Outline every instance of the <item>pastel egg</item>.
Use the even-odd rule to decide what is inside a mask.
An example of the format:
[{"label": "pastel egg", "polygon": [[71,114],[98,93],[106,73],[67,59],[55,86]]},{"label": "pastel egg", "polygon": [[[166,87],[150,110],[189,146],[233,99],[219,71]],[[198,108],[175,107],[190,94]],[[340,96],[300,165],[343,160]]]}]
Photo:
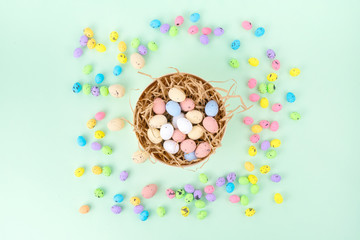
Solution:
[{"label": "pastel egg", "polygon": [[166,152],[167,152],[171,154],[176,154],[179,150],[179,144],[172,140],[166,140],[163,144],[163,146]]},{"label": "pastel egg", "polygon": [[238,203],[240,201],[240,197],[237,195],[232,195],[229,197],[229,201],[232,203]]},{"label": "pastel egg", "polygon": [[125,124],[124,120],[120,118],[115,118],[111,120],[110,120],[107,125],[107,126],[110,131],[119,131],[124,128]]},{"label": "pastel egg", "polygon": [[192,153],[184,154],[184,156],[185,160],[190,161],[196,160],[198,158],[195,156],[195,152],[190,152]]},{"label": "pastel egg", "polygon": [[111,32],[109,37],[111,42],[116,42],[117,38],[118,40],[119,34],[115,31],[113,31]]},{"label": "pastel egg", "polygon": [[259,123],[259,125],[263,128],[269,128],[270,126],[270,122],[266,120],[261,120]]},{"label": "pastel egg", "polygon": [[146,46],[142,45],[139,45],[137,50],[139,54],[143,55],[143,56],[147,54],[148,51],[147,50]]},{"label": "pastel egg", "polygon": [[268,150],[265,155],[268,159],[273,159],[277,156],[277,152],[273,149],[269,150]]},{"label": "pastel egg", "polygon": [[189,27],[188,32],[189,34],[193,35],[197,33],[198,33],[199,30],[197,26],[195,25],[193,25]]},{"label": "pastel egg", "polygon": [[256,29],[254,34],[256,37],[260,37],[264,35],[265,31],[266,30],[262,27],[260,27]]},{"label": "pastel egg", "polygon": [[158,129],[154,128],[149,128],[147,132],[147,135],[150,141],[153,143],[157,144],[163,141],[163,140],[160,135],[160,131]]},{"label": "pastel egg", "polygon": [[248,205],[249,201],[248,197],[246,195],[242,195],[241,198],[240,202],[242,206],[243,205],[244,206]]},{"label": "pastel egg", "polygon": [[252,172],[255,168],[253,164],[251,162],[247,161],[246,163],[245,161],[244,167],[247,171]]},{"label": "pastel egg", "polygon": [[251,125],[253,122],[254,121],[252,117],[247,116],[246,118],[245,116],[243,120],[244,124],[249,125]]},{"label": "pastel egg", "polygon": [[161,128],[161,126],[167,123],[167,118],[163,115],[156,115],[152,117],[151,117],[149,121],[149,126],[152,128]]},{"label": "pastel egg", "polygon": [[124,41],[120,41],[118,45],[118,48],[120,52],[125,52],[127,50],[127,46],[125,42]]},{"label": "pastel egg", "polygon": [[181,118],[177,120],[177,124],[178,128],[182,133],[186,134],[190,133],[193,127],[191,122],[187,119],[185,118]]},{"label": "pastel egg", "polygon": [[207,45],[209,43],[209,39],[207,35],[201,35],[199,39],[200,39],[200,41],[203,45]]},{"label": "pastel egg", "polygon": [[139,215],[139,219],[142,221],[146,221],[147,220],[149,216],[149,212],[146,210],[142,211]]},{"label": "pastel egg", "polygon": [[[150,158],[150,154],[148,152],[140,150],[139,150],[134,153],[133,152],[132,158],[133,162],[137,164],[143,163],[148,159]],[[122,175],[120,175],[120,179],[123,181],[124,181],[122,177]],[[160,139],[162,140],[161,137]]]},{"label": "pastel egg", "polygon": [[168,94],[170,99],[176,102],[180,102],[184,101],[186,97],[185,92],[180,89],[175,87],[170,89]]},{"label": "pastel egg", "polygon": [[204,132],[204,128],[199,125],[195,125],[197,126],[193,126],[192,131],[188,133],[188,137],[193,140],[195,140],[199,139],[203,136]]},{"label": "pastel egg", "polygon": [[249,30],[253,27],[252,26],[251,22],[247,21],[243,21],[242,24],[242,26],[245,30]]},{"label": "pastel egg", "polygon": [[215,28],[213,32],[215,36],[220,36],[224,34],[224,29],[220,27],[216,27],[218,28]]},{"label": "pastel egg", "polygon": [[286,100],[290,103],[291,103],[295,102],[296,98],[294,94],[290,92],[288,92],[286,96]]},{"label": "pastel egg", "polygon": [[140,39],[138,38],[134,38],[131,42],[131,47],[135,49],[137,49],[140,44]]},{"label": "pastel egg", "polygon": [[144,67],[145,65],[145,59],[138,53],[133,53],[130,57],[130,61],[132,66],[136,69],[140,69]]},{"label": "pastel egg", "polygon": [[270,166],[266,165],[262,165],[264,166],[260,167],[260,173],[262,174],[266,174],[271,170]]},{"label": "pastel egg", "polygon": [[106,116],[105,112],[99,112],[95,114],[95,119],[98,121],[102,120],[103,118],[104,120],[105,114]]},{"label": "pastel egg", "polygon": [[178,28],[175,26],[171,26],[169,30],[169,35],[173,37],[177,35],[178,33]]},{"label": "pastel egg", "polygon": [[143,188],[141,193],[144,198],[149,199],[153,197],[156,193],[158,188],[156,184],[149,184],[147,185]]},{"label": "pastel egg", "polygon": [[251,156],[255,156],[257,154],[257,150],[255,146],[250,146],[248,150],[248,154]]},{"label": "pastel egg", "polygon": [[185,114],[186,117],[191,123],[196,124],[200,123],[203,119],[203,113],[197,110],[192,110]]},{"label": "pastel egg", "polygon": [[249,179],[247,177],[243,176],[241,177],[239,177],[238,181],[240,185],[245,185],[249,184]]},{"label": "pastel egg", "polygon": [[271,177],[271,181],[273,182],[277,182],[276,183],[281,181],[281,176],[277,174],[273,174]]},{"label": "pastel egg", "polygon": [[282,109],[282,105],[280,103],[276,103],[272,105],[272,111],[277,112],[278,112]]},{"label": "pastel egg", "polygon": [[181,111],[181,107],[180,107],[179,103],[178,103],[174,101],[168,101],[166,104],[166,111],[172,116],[176,116],[180,115]]},{"label": "pastel egg", "polygon": [[76,48],[73,53],[73,56],[76,58],[80,58],[78,57],[82,56],[83,52],[82,48]]},{"label": "pastel egg", "polygon": [[164,114],[166,110],[165,105],[165,104],[164,100],[160,98],[156,98],[153,103],[153,109],[154,113],[159,114]]},{"label": "pastel egg", "polygon": [[180,143],[185,140],[186,137],[187,136],[180,131],[181,130],[175,129],[173,135],[172,134],[172,139],[176,142]]},{"label": "pastel egg", "polygon": [[157,19],[155,19],[150,22],[150,27],[154,28],[155,29],[160,27],[161,26],[161,22]]},{"label": "pastel egg", "polygon": [[253,216],[256,212],[255,209],[251,208],[249,208],[245,210],[245,215],[249,217]]},{"label": "pastel egg", "polygon": [[217,121],[212,117],[208,117],[204,118],[204,119],[202,123],[205,129],[211,133],[216,133],[218,131],[219,127]]},{"label": "pastel egg", "polygon": [[271,83],[268,83],[267,86],[267,92],[271,94],[275,92],[276,87],[275,84]]},{"label": "pastel egg", "polygon": [[181,215],[185,217],[187,217],[189,215],[190,211],[188,207],[186,206],[185,206],[181,208]]},{"label": "pastel egg", "polygon": [[74,93],[79,93],[82,89],[82,87],[80,83],[78,82],[77,82],[73,85],[72,90]]},{"label": "pastel egg", "polygon": [[279,123],[277,121],[273,121],[270,125],[270,130],[275,132],[276,131],[279,129]]},{"label": "pastel egg", "polygon": [[86,35],[83,35],[81,36],[79,41],[81,46],[86,46],[89,39]]},{"label": "pastel egg", "polygon": [[85,95],[89,95],[91,92],[91,85],[89,84],[84,84],[83,87],[83,92]]},{"label": "pastel egg", "polygon": [[259,186],[256,184],[254,184],[250,186],[250,192],[253,194],[257,194],[259,191]]},{"label": "pastel egg", "polygon": [[179,115],[172,118],[172,124],[176,130],[177,129],[178,129],[177,121],[181,118],[184,118],[185,117],[184,113],[180,113]]},{"label": "pastel egg", "polygon": [[277,204],[281,204],[283,202],[283,198],[281,194],[280,193],[276,193],[274,196],[274,200]]},{"label": "pastel egg", "polygon": [[281,64],[280,66],[280,61],[278,60],[273,60],[272,63],[272,68],[277,71],[278,69],[279,71]]},{"label": "pastel egg", "polygon": [[254,58],[249,58],[248,61],[250,65],[255,67],[259,65],[259,60],[258,59],[253,57]]},{"label": "pastel egg", "polygon": [[274,50],[270,49],[268,49],[266,53],[267,57],[270,59],[274,59],[276,56],[276,54]]},{"label": "pastel egg", "polygon": [[113,70],[114,77],[115,76],[119,76],[122,72],[122,67],[118,65],[116,65]]},{"label": "pastel egg", "polygon": [[91,149],[95,151],[100,151],[102,147],[102,145],[100,143],[96,142],[92,142],[91,145]]},{"label": "pastel egg", "polygon": [[106,50],[106,49],[105,45],[104,45],[100,43],[98,43],[97,45],[96,43],[95,49],[99,52],[105,52]]},{"label": "pastel egg", "polygon": [[296,68],[292,68],[289,73],[290,73],[291,76],[295,77],[299,75],[300,73],[300,69]]},{"label": "pastel egg", "polygon": [[248,179],[251,184],[256,184],[258,180],[258,178],[254,175],[250,175],[249,174]]},{"label": "pastel egg", "polygon": [[168,24],[162,24],[160,27],[160,32],[163,33],[167,33],[169,31],[170,27],[170,25]]},{"label": "pastel egg", "polygon": [[87,126],[89,129],[93,129],[95,127],[96,123],[97,123],[95,119],[90,119],[89,121],[88,119]]},{"label": "pastel egg", "polygon": [[217,115],[219,108],[217,102],[213,100],[211,100],[206,104],[205,108],[205,112],[207,116],[213,117]]},{"label": "pastel egg", "polygon": [[213,193],[215,189],[214,186],[210,185],[208,185],[204,188],[204,192],[208,194],[209,194]]},{"label": "pastel egg", "polygon": [[240,41],[239,40],[235,40],[231,43],[231,47],[234,51],[235,50],[239,49],[240,45]]},{"label": "pastel egg", "polygon": [[187,112],[193,110],[195,108],[195,104],[193,100],[190,98],[186,98],[184,101],[180,102],[180,106],[182,110],[182,111]]},{"label": "pastel egg", "polygon": [[120,98],[124,96],[125,94],[125,88],[122,86],[118,84],[113,84],[115,85],[111,85],[108,90],[109,90],[110,95],[116,98]]},{"label": "pastel egg", "polygon": [[267,98],[263,97],[264,98],[261,98],[260,102],[260,106],[263,108],[267,108],[269,106],[269,102]]},{"label": "pastel egg", "polygon": [[278,77],[279,76],[275,73],[271,73],[267,75],[267,80],[271,82],[276,81]]},{"label": "pastel egg", "polygon": [[198,158],[204,158],[209,155],[211,151],[211,147],[209,143],[205,142],[201,142],[203,143],[200,143],[197,147],[195,151],[195,156]]},{"label": "pastel egg", "polygon": [[275,148],[280,147],[281,143],[282,142],[278,139],[273,139],[273,141],[272,139],[270,143],[271,147]]},{"label": "pastel egg", "polygon": [[78,136],[77,141],[78,145],[82,147],[86,145],[86,141],[84,137],[82,136]]},{"label": "pastel egg", "polygon": [[166,194],[169,199],[173,199],[175,196],[175,191],[171,189],[167,189],[166,192]]},{"label": "pastel egg", "polygon": [[97,97],[98,96],[100,95],[100,91],[98,87],[96,86],[92,86],[91,91],[92,95]]},{"label": "pastel egg", "polygon": [[229,65],[233,68],[238,68],[239,67],[239,63],[237,59],[233,58],[229,60]]},{"label": "pastel egg", "polygon": [[97,130],[97,132],[96,130],[94,134],[95,138],[100,139],[104,138],[105,137],[105,133],[103,131],[99,130]]},{"label": "pastel egg", "polygon": [[107,86],[101,86],[100,89],[100,94],[103,96],[108,96],[109,92],[109,91]]},{"label": "pastel egg", "polygon": [[269,149],[270,147],[270,142],[268,141],[263,141],[261,144],[261,150],[265,151]]},{"label": "pastel egg", "polygon": [[90,49],[94,49],[96,45],[96,40],[94,38],[90,38],[92,39],[89,39],[87,43],[87,47]]},{"label": "pastel egg", "polygon": [[88,205],[84,205],[80,207],[78,211],[80,211],[78,212],[82,214],[86,214],[90,211],[90,207]]},{"label": "pastel egg", "polygon": [[174,132],[174,130],[173,126],[169,123],[165,124],[163,124],[160,129],[160,134],[161,138],[165,140],[169,140],[172,136]]},{"label": "pastel egg", "polygon": [[260,125],[256,124],[251,127],[251,131],[254,133],[260,133],[262,131],[262,127]]},{"label": "pastel egg", "polygon": [[259,92],[263,94],[267,92],[267,87],[266,83],[261,83],[260,85],[259,83],[258,90]]},{"label": "pastel egg", "polygon": [[175,25],[178,26],[182,25],[184,21],[184,18],[181,16],[177,16],[175,19]]},{"label": "pastel egg", "polygon": [[252,78],[248,80],[248,87],[251,89],[255,88],[257,84],[257,80],[254,78]]},{"label": "pastel egg", "polygon": [[158,46],[157,45],[154,41],[150,41],[148,44],[148,48],[152,51],[157,51],[158,50]]},{"label": "pastel egg", "polygon": [[251,102],[255,102],[259,101],[260,97],[261,96],[255,93],[253,93],[249,95],[249,99]]},{"label": "pastel egg", "polygon": [[195,22],[199,21],[200,17],[200,14],[198,13],[193,13],[192,15],[191,13],[190,20],[191,22]]},{"label": "pastel egg", "polygon": [[234,183],[230,182],[229,181],[226,185],[226,192],[231,193],[234,191],[235,187]]},{"label": "pastel egg", "polygon": [[91,28],[85,28],[83,31],[84,35],[88,37],[88,38],[92,38],[94,35],[94,34]]},{"label": "pastel egg", "polygon": [[260,140],[260,136],[257,134],[253,134],[252,136],[251,134],[250,140],[252,143],[256,143]]},{"label": "pastel egg", "polygon": [[196,145],[195,141],[194,141],[190,139],[185,139],[187,140],[182,141],[180,145],[180,149],[185,153],[187,154],[195,151],[196,147]]},{"label": "pastel egg", "polygon": [[293,120],[300,120],[301,116],[298,112],[293,112],[290,114],[290,118]]},{"label": "pastel egg", "polygon": [[117,58],[119,62],[123,64],[127,63],[127,59],[128,60],[126,55],[123,53],[119,53],[121,54],[118,54]]},{"label": "pastel egg", "polygon": [[97,84],[101,84],[104,80],[104,75],[100,73],[98,73],[95,77],[95,83]]},{"label": "pastel egg", "polygon": [[211,28],[207,27],[203,27],[205,28],[202,28],[202,33],[205,35],[207,35],[211,34],[212,31]]}]

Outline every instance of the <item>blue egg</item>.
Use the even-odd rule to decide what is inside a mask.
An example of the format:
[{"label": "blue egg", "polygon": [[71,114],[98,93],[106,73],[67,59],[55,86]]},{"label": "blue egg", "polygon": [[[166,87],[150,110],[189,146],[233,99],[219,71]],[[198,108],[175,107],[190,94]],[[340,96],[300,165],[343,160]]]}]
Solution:
[{"label": "blue egg", "polygon": [[124,199],[123,195],[121,194],[116,194],[113,198],[113,200],[117,203],[121,203]]},{"label": "blue egg", "polygon": [[192,161],[198,158],[195,156],[195,151],[187,154],[184,154],[184,158],[188,161]]},{"label": "blue egg", "polygon": [[200,19],[200,14],[198,13],[193,13],[192,15],[191,13],[190,20],[190,21],[195,23],[196,22]]},{"label": "blue egg", "polygon": [[78,136],[77,141],[78,145],[82,147],[86,145],[86,141],[84,137],[82,136]]},{"label": "blue egg", "polygon": [[155,29],[160,27],[161,26],[161,22],[159,20],[155,19],[150,22],[150,27],[151,27]]},{"label": "blue egg", "polygon": [[266,30],[262,27],[260,27],[256,29],[254,34],[255,34],[256,37],[260,37],[264,35],[265,31]]},{"label": "blue egg", "polygon": [[232,193],[234,191],[235,187],[235,185],[231,182],[230,182],[226,184],[226,190],[228,193]]},{"label": "blue egg", "polygon": [[122,70],[121,66],[117,65],[114,67],[113,73],[116,77],[117,76],[121,74]]},{"label": "blue egg", "polygon": [[95,80],[96,84],[101,84],[104,80],[104,75],[100,73],[95,76]]},{"label": "blue egg", "polygon": [[209,116],[213,117],[217,115],[219,109],[218,106],[217,102],[213,100],[212,100],[208,102],[205,107],[205,112],[207,116]]},{"label": "blue egg", "polygon": [[140,220],[142,221],[146,221],[147,220],[149,216],[149,212],[146,210],[145,210],[141,212],[139,216]]},{"label": "blue egg", "polygon": [[79,93],[82,89],[82,85],[78,82],[77,82],[73,85],[72,90],[74,93]]},{"label": "blue egg", "polygon": [[291,103],[295,102],[296,98],[294,94],[290,92],[288,92],[286,96],[287,101],[290,103]]},{"label": "blue egg", "polygon": [[171,116],[175,117],[179,115],[180,115],[181,111],[181,107],[180,107],[179,103],[178,103],[174,101],[171,101],[167,102],[166,106],[166,110]]},{"label": "blue egg", "polygon": [[231,45],[231,47],[233,50],[237,50],[240,46],[240,41],[238,40],[234,40]]}]

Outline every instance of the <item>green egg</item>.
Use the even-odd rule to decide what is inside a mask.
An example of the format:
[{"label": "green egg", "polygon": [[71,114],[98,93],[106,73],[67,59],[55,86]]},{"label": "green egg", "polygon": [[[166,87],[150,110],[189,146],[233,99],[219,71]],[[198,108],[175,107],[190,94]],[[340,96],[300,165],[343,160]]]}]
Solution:
[{"label": "green egg", "polygon": [[193,194],[189,193],[185,195],[185,202],[188,203],[192,202],[194,198]]},{"label": "green egg", "polygon": [[108,96],[109,92],[109,91],[107,86],[101,86],[100,89],[100,94],[103,96]]},{"label": "green egg", "polygon": [[166,213],[165,208],[163,207],[158,207],[156,211],[158,216],[160,217],[164,217]]},{"label": "green egg", "polygon": [[206,174],[203,173],[199,175],[199,178],[200,182],[205,183],[209,182],[208,181],[208,178]]},{"label": "green egg", "polygon": [[257,184],[253,184],[252,186],[251,184],[250,191],[252,194],[257,194],[259,191],[259,186]]},{"label": "green egg", "polygon": [[175,196],[178,200],[179,199],[183,198],[185,194],[185,190],[184,189],[180,189],[176,191]]},{"label": "green egg", "polygon": [[245,206],[248,205],[249,201],[248,197],[246,195],[242,195],[241,198],[240,203],[241,201],[241,205]]},{"label": "green egg", "polygon": [[267,87],[266,83],[261,83],[260,85],[259,83],[258,91],[262,94],[268,93],[267,92]]},{"label": "green egg", "polygon": [[234,68],[238,68],[239,67],[239,63],[237,59],[234,58],[230,59],[229,64],[229,65]]},{"label": "green egg", "polygon": [[102,169],[102,173],[106,176],[110,176],[112,171],[110,167],[108,166],[104,166]]},{"label": "green egg", "polygon": [[273,83],[268,83],[267,86],[267,92],[270,94],[274,93],[276,88],[275,84]]},{"label": "green egg", "polygon": [[196,200],[195,202],[195,206],[196,208],[200,208],[200,209],[205,207],[206,205],[206,203],[204,201],[200,200]]},{"label": "green egg", "polygon": [[198,211],[197,218],[200,220],[202,220],[206,218],[207,216],[207,212],[205,211],[200,211],[199,213]]},{"label": "green egg", "polygon": [[268,159],[272,159],[276,157],[277,155],[276,151],[272,149],[273,150],[269,150],[266,152],[266,156]]},{"label": "green egg", "polygon": [[140,40],[138,38],[134,38],[131,42],[132,49],[133,48],[138,48],[140,44]]},{"label": "green egg", "polygon": [[88,65],[90,64],[86,65],[85,65],[82,71],[83,71],[83,73],[87,75],[91,73],[93,69],[92,65]]},{"label": "green egg", "polygon": [[94,193],[95,197],[100,198],[102,198],[104,195],[104,191],[100,188],[96,188],[98,189],[95,189]]},{"label": "green egg", "polygon": [[152,51],[157,51],[158,49],[158,48],[157,44],[153,41],[152,41],[148,43],[148,48]]},{"label": "green egg", "polygon": [[83,87],[83,92],[85,95],[89,95],[91,92],[91,85],[89,84],[84,84]]},{"label": "green egg", "polygon": [[294,120],[300,120],[301,116],[298,112],[293,112],[290,114],[290,118]]},{"label": "green egg", "polygon": [[178,28],[175,26],[171,26],[169,31],[169,35],[173,37],[177,35],[178,33]]},{"label": "green egg", "polygon": [[249,183],[248,177],[246,177],[242,176],[241,178],[240,176],[238,180],[239,184],[244,185],[250,184]]},{"label": "green egg", "polygon": [[107,146],[103,146],[101,150],[105,155],[111,155],[112,154],[112,150],[111,147]]}]

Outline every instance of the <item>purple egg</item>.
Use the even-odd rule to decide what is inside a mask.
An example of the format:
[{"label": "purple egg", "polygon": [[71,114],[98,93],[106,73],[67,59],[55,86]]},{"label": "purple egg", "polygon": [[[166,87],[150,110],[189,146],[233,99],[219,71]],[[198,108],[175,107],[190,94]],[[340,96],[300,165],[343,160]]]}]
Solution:
[{"label": "purple egg", "polygon": [[267,52],[267,57],[271,59],[274,59],[276,56],[275,52],[271,49],[268,49]]},{"label": "purple egg", "polygon": [[128,176],[128,172],[126,171],[122,171],[120,174],[120,180],[123,181],[127,180]]},{"label": "purple egg", "polygon": [[135,214],[140,214],[144,209],[145,208],[141,205],[136,205],[138,206],[135,206],[133,210]]},{"label": "purple egg", "polygon": [[220,27],[216,28],[215,28],[213,32],[215,36],[219,36],[223,35],[224,31],[224,29]]},{"label": "purple egg", "polygon": [[188,193],[194,193],[194,189],[195,190],[193,186],[191,184],[187,184],[184,186],[184,190]]},{"label": "purple egg", "polygon": [[140,45],[138,48],[138,53],[142,55],[146,55],[147,53],[147,49],[144,45]]},{"label": "purple egg", "polygon": [[78,57],[82,56],[83,52],[82,48],[76,48],[73,53],[73,56],[76,58],[80,58]]},{"label": "purple egg", "polygon": [[281,176],[277,174],[273,174],[271,177],[271,181],[274,182],[280,182],[281,180]]},{"label": "purple egg", "polygon": [[92,95],[97,97],[98,95],[99,97],[100,92],[99,88],[97,86],[93,86],[91,89],[91,91]]},{"label": "purple egg", "polygon": [[228,174],[227,177],[228,182],[234,182],[236,179],[236,173],[232,172]]},{"label": "purple egg", "polygon": [[195,199],[198,200],[202,197],[202,191],[200,190],[195,190],[193,194]]},{"label": "purple egg", "polygon": [[97,151],[101,150],[102,146],[100,143],[96,142],[92,142],[91,145],[91,149],[95,150],[96,151]]},{"label": "purple egg", "polygon": [[80,37],[80,41],[79,41],[81,46],[86,46],[88,41],[88,37],[84,35]]},{"label": "purple egg", "polygon": [[168,24],[162,24],[160,27],[160,32],[163,33],[167,33],[169,31],[170,27],[170,25]]},{"label": "purple egg", "polygon": [[122,208],[121,207],[117,205],[113,205],[111,208],[111,211],[115,214],[120,214],[122,210]]},{"label": "purple egg", "polygon": [[200,38],[200,42],[205,45],[207,45],[209,43],[209,39],[207,35],[201,35]]},{"label": "purple egg", "polygon": [[216,200],[216,196],[212,193],[206,195],[206,199],[210,202],[214,202]]},{"label": "purple egg", "polygon": [[268,141],[263,141],[261,144],[261,148],[264,152],[265,151],[270,148],[270,142]]},{"label": "purple egg", "polygon": [[226,181],[224,177],[219,177],[216,182],[216,186],[220,187],[224,185]]}]

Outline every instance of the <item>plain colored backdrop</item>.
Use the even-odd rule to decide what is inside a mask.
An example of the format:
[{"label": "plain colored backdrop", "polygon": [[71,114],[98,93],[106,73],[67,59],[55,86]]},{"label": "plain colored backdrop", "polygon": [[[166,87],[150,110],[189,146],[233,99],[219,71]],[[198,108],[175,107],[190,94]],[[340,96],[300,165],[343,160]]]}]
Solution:
[{"label": "plain colored backdrop", "polygon": [[[304,239],[351,240],[360,239],[359,146],[359,19],[360,2],[355,0],[251,1],[68,1],[13,1],[2,2],[0,10],[0,71],[1,75],[0,166],[0,240],[42,239],[201,239]],[[248,95],[257,90],[249,90],[245,83],[253,76],[261,83],[272,69],[265,53],[268,48],[274,49],[281,64],[276,92],[269,98],[271,103],[280,102],[285,106],[281,112],[275,114],[269,109],[261,109],[257,104],[248,112],[236,115],[229,123],[222,145],[203,168],[196,173],[149,162],[139,165],[132,163],[131,156],[137,149],[137,140],[129,124],[120,132],[108,132],[106,122],[115,117],[124,117],[132,121],[129,99],[134,107],[142,90],[152,81],[148,78],[138,74],[128,63],[119,77],[113,77],[112,70],[117,63],[118,45],[109,41],[109,32],[118,30],[119,38],[129,44],[132,38],[139,37],[143,43],[156,41],[160,50],[148,54],[143,71],[155,77],[174,72],[167,67],[173,66],[211,81],[221,81],[233,78],[238,82],[237,92],[247,100]],[[266,160],[262,151],[252,160],[255,164],[260,188],[258,195],[251,195],[247,187],[236,185],[235,194],[248,194],[250,201],[249,207],[256,208],[257,214],[249,219],[244,214],[246,207],[229,203],[225,189],[216,189],[217,202],[207,204],[208,218],[202,222],[196,219],[197,210],[190,204],[191,214],[186,219],[180,215],[180,208],[185,204],[183,200],[167,199],[164,192],[167,187],[178,188],[190,182],[199,188],[205,186],[198,181],[198,173],[205,172],[209,177],[209,183],[213,184],[218,177],[234,171],[240,176],[247,175],[242,165],[251,158],[247,154],[251,132],[241,121],[246,114],[258,121],[264,119],[280,121],[280,130],[274,133],[267,130],[261,133],[262,140],[276,138],[283,140],[276,159]],[[121,100],[110,97],[95,97],[71,93],[73,82],[92,83],[97,72],[105,73],[104,85],[119,83],[127,87],[126,95]],[[105,111],[108,117],[97,124],[97,129],[104,129],[107,135],[102,142],[113,147],[114,155],[107,156],[76,145],[76,137],[83,134],[90,143],[94,131],[86,129],[86,121],[99,111]],[[154,198],[142,202],[151,213],[148,221],[142,223],[133,212],[128,200],[132,195],[140,195],[142,187],[150,183],[157,183],[160,191]],[[220,37],[211,36],[209,45],[205,46],[199,43],[198,36],[187,35],[187,29],[190,25],[189,17],[194,11],[201,14],[200,27],[223,27],[226,33]],[[96,40],[108,46],[103,54],[86,49],[82,58],[74,59],[72,55],[84,27],[92,27]],[[185,22],[178,35],[173,38],[149,27],[149,22],[154,18],[172,24],[177,15],[185,16]],[[279,173],[284,179],[278,184],[272,183],[268,176],[260,176],[258,168],[267,162],[272,168],[271,173]],[[263,26],[267,31],[260,39],[241,28],[242,20],[250,20],[255,27]],[[112,196],[117,193],[124,193],[123,212],[119,215],[111,214]],[[90,168],[96,164],[113,167],[113,174],[109,177],[92,175]],[[286,103],[284,97],[289,90],[296,94],[298,100],[292,104]],[[240,68],[234,70],[226,63],[232,56],[240,60]],[[97,199],[92,194],[96,187],[103,187],[106,193],[105,198]],[[72,172],[81,165],[87,169],[83,177],[75,178]],[[83,75],[81,69],[86,64],[93,64],[94,72],[88,76]],[[280,205],[274,203],[272,195],[279,191],[284,197],[284,203]],[[288,116],[291,111],[298,111],[303,115],[300,121],[291,121]],[[77,212],[81,204],[90,204],[90,214],[82,215]],[[302,70],[300,77],[293,78],[287,73],[293,66]],[[258,57],[260,64],[256,69],[247,64],[248,57]],[[168,212],[164,218],[159,218],[155,211],[158,206],[164,206]],[[238,51],[233,51],[229,44],[235,39],[240,39],[242,45]],[[122,170],[129,171],[129,179],[122,183],[118,177]],[[227,89],[231,83],[216,84]],[[128,55],[134,51],[129,46]],[[234,100],[231,107],[239,103]]]}]

